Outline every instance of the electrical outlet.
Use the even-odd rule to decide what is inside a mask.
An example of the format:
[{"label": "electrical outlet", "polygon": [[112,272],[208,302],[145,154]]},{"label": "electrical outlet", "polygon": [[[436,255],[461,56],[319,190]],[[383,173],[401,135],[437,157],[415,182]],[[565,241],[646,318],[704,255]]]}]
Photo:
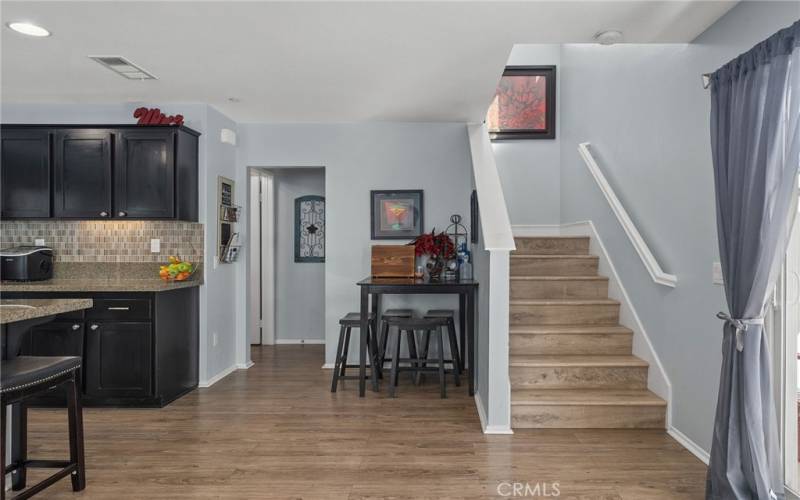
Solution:
[{"label": "electrical outlet", "polygon": [[712,283],[716,285],[723,285],[724,283],[723,275],[721,266],[721,262],[713,262],[712,267]]},{"label": "electrical outlet", "polygon": [[151,253],[160,253],[160,239],[156,238],[150,240],[150,249]]},{"label": "electrical outlet", "polygon": [[218,336],[217,332],[213,332],[212,335],[212,345],[213,347],[217,347],[218,343]]},{"label": "electrical outlet", "polygon": [[45,246],[45,239],[41,238],[36,238],[34,244],[37,246]]}]

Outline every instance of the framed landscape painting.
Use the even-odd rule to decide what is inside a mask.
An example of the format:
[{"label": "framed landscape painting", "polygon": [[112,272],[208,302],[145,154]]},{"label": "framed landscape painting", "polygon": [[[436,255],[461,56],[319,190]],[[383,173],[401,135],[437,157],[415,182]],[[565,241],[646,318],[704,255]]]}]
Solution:
[{"label": "framed landscape painting", "polygon": [[489,108],[486,119],[487,128],[491,140],[537,139],[555,139],[556,66],[507,66],[498,85],[495,96]]},{"label": "framed landscape painting", "polygon": [[371,240],[396,239],[410,239],[421,235],[424,227],[423,220],[423,190],[372,190],[371,195]]}]

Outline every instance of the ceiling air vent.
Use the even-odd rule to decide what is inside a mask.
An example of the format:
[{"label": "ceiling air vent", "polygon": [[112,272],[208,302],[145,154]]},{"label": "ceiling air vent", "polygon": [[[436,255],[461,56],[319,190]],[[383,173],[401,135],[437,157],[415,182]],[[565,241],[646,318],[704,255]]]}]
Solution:
[{"label": "ceiling air vent", "polygon": [[88,56],[88,57],[125,78],[132,80],[144,80],[157,79],[157,77],[121,56]]}]

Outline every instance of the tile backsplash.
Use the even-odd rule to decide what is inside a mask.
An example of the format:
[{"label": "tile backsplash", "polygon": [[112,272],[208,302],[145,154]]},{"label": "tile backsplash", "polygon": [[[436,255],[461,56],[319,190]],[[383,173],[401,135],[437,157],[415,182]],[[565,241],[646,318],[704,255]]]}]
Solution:
[{"label": "tile backsplash", "polygon": [[[148,263],[165,262],[170,255],[177,255],[192,262],[201,263],[203,259],[204,237],[204,226],[199,223],[176,221],[45,221],[16,220],[12,221],[0,221],[0,248],[24,245],[33,245],[38,238],[44,239],[47,246],[53,248],[56,262],[104,262],[108,263],[133,262]],[[151,239],[160,239],[160,253],[151,253],[150,248]]]}]

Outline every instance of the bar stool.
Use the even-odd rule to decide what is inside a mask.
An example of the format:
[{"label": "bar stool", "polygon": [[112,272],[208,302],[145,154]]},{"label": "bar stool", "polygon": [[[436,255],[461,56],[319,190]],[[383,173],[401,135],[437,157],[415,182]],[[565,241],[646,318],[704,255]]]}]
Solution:
[{"label": "bar stool", "polygon": [[[453,360],[457,361],[458,371],[459,375],[463,373],[464,364],[461,358],[457,340],[455,324],[455,311],[447,309],[430,309],[425,313],[424,318],[447,318],[447,326],[451,352]],[[424,352],[427,354],[428,350],[429,336],[423,335]]]},{"label": "bar stool", "polygon": [[[361,317],[359,312],[350,312],[339,320],[340,327],[340,331],[335,363],[333,373],[331,392],[336,392],[339,380],[348,379],[358,379],[359,375],[346,375],[346,368],[359,368],[359,364],[347,364],[347,360],[352,328],[360,328],[361,322]],[[374,314],[369,313],[369,318],[367,334],[367,342],[368,356],[370,360],[370,370],[376,370],[376,360],[378,356],[377,349],[374,343],[373,324],[375,318]]]},{"label": "bar stool", "polygon": [[[387,358],[386,353],[388,342],[389,326],[386,320],[389,318],[412,318],[414,314],[413,309],[404,309],[398,308],[396,309],[389,309],[382,313],[381,328],[378,351],[380,354],[378,365],[379,369],[379,377],[382,378],[382,371]],[[416,337],[413,335],[409,337],[409,352],[413,351],[416,357]]]},{"label": "bar stool", "polygon": [[[81,357],[21,356],[3,361],[3,368],[0,374],[0,442],[0,464],[6,464],[6,406],[19,403],[20,455],[19,460],[3,467],[0,476],[0,499],[5,499],[5,474],[13,472],[12,490],[23,490],[26,485],[26,473],[28,468],[59,468],[59,471],[14,497],[16,499],[27,499],[67,476],[71,477],[73,491],[82,491],[85,487],[85,470],[82,413],[81,403],[78,394],[78,377],[77,372],[81,366]],[[24,400],[61,385],[66,386],[69,429],[69,460],[27,460],[27,409]]]},{"label": "bar stool", "polygon": [[[438,372],[441,398],[446,398],[446,373],[452,372],[455,378],[456,384],[460,385],[456,360],[453,370],[445,370],[445,364],[451,361],[444,359],[444,349],[442,328],[447,326],[447,318],[408,318],[388,317],[386,322],[390,328],[395,327],[399,331],[394,346],[390,377],[389,394],[393,399],[396,395],[396,388],[400,371],[409,371],[415,375],[415,384],[418,380],[417,375],[423,372]],[[400,349],[403,333],[413,338],[417,329],[425,331],[429,337],[431,332],[438,333],[439,355],[435,366],[430,366],[430,360],[416,356],[416,352],[409,352],[409,358],[400,358]],[[409,367],[401,367],[400,362],[409,362]]]}]

